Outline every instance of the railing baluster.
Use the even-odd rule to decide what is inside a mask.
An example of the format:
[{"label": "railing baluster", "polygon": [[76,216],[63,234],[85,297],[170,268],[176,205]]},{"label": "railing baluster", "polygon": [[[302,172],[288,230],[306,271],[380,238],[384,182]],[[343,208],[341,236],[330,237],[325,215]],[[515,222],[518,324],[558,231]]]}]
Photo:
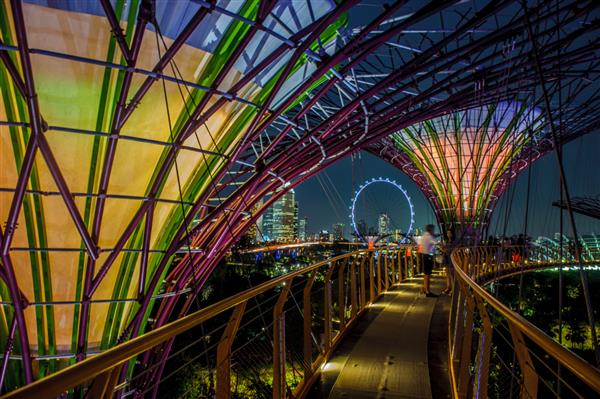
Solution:
[{"label": "railing baluster", "polygon": [[360,269],[360,307],[362,308],[366,307],[367,303],[366,302],[366,291],[365,274],[365,270],[364,270],[366,258],[365,254],[361,254]]},{"label": "railing baluster", "polygon": [[334,269],[335,271],[335,266],[336,262],[332,262],[332,263],[325,277],[324,286],[324,352],[328,353],[331,348],[332,338],[332,282],[331,280]]},{"label": "railing baluster", "polygon": [[312,373],[312,315],[311,292],[315,279],[317,275],[317,271],[313,271],[306,284],[303,291],[303,334],[304,374],[305,381]]},{"label": "railing baluster", "polygon": [[538,376],[529,353],[529,351],[525,343],[522,333],[514,324],[509,321],[509,328],[514,348],[521,372],[521,398],[537,398],[538,380]]},{"label": "railing baluster", "polygon": [[286,373],[286,354],[285,331],[285,315],[283,312],[283,308],[288,297],[293,279],[292,278],[283,282],[283,287],[273,311],[273,395],[273,399],[287,398]]},{"label": "railing baluster", "polygon": [[389,254],[387,250],[383,256],[384,258],[384,275],[383,273],[384,280],[384,287],[385,291],[389,291],[389,266],[388,268]]},{"label": "railing baluster", "polygon": [[231,348],[241,321],[245,311],[247,301],[244,301],[235,307],[227,325],[219,342],[217,348],[216,382],[216,393],[218,398],[227,399],[231,397]]},{"label": "railing baluster", "polygon": [[90,388],[86,393],[86,397],[97,399],[108,399],[113,397],[113,391],[115,386],[116,386],[119,375],[121,368],[121,364],[116,366],[100,374],[94,379],[92,384]]},{"label": "railing baluster", "polygon": [[338,278],[338,307],[339,329],[340,334],[345,326],[345,300],[344,296],[345,280],[345,270],[348,264],[348,258],[345,258],[341,265],[339,269]]},{"label": "railing baluster", "polygon": [[408,248],[405,248],[404,250],[404,254],[403,258],[404,262],[404,278],[410,278],[410,276],[408,274]]},{"label": "railing baluster", "polygon": [[377,285],[377,296],[380,296],[382,291],[381,264],[382,252],[380,249],[377,254],[377,267],[376,271]]},{"label": "railing baluster", "polygon": [[350,284],[351,306],[351,321],[355,318],[357,314],[357,296],[356,275],[356,271],[357,257],[353,257],[350,268]]},{"label": "railing baluster", "polygon": [[476,357],[475,374],[475,391],[474,396],[477,398],[488,398],[488,383],[490,356],[491,352],[492,328],[492,324],[483,301],[479,296],[475,296],[475,301],[480,316],[482,320],[483,330],[479,335],[478,351]]},{"label": "railing baluster", "polygon": [[459,397],[465,397],[468,395],[469,369],[471,362],[471,354],[473,327],[473,315],[475,306],[473,298],[468,291],[468,287],[464,287],[461,283],[462,293],[465,299],[465,306],[463,310],[466,314],[463,320],[461,349],[459,361],[458,387]]},{"label": "railing baluster", "polygon": [[375,301],[374,274],[374,251],[369,252],[369,272],[370,294],[370,303],[374,303]]}]

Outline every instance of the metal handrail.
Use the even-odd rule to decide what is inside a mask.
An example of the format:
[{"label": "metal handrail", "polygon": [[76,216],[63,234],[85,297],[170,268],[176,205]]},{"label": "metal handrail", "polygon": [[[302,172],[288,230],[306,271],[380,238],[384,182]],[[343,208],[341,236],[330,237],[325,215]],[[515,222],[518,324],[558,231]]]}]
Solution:
[{"label": "metal handrail", "polygon": [[[455,288],[462,283],[471,289],[468,295],[472,295],[475,301],[483,301],[507,320],[510,326],[514,326],[517,330],[536,344],[565,368],[591,388],[600,394],[600,371],[571,351],[559,344],[537,327],[520,315],[509,308],[498,300],[475,281],[493,278],[494,273],[489,270],[495,270],[496,274],[508,272],[512,273],[553,267],[562,262],[562,260],[551,260],[531,262],[523,259],[518,262],[511,261],[506,263],[506,267],[501,270],[490,256],[485,256],[487,250],[489,255],[490,248],[480,248],[459,248],[453,251],[451,258],[454,265],[456,279],[454,295],[458,295],[460,290]],[[454,396],[463,397],[464,393],[457,387],[460,378],[451,358],[451,365],[450,370]],[[453,347],[453,336],[449,333],[450,347]],[[513,247],[507,249],[520,249],[524,252],[529,249]],[[457,302],[454,297],[453,304],[455,307]],[[597,263],[597,261],[588,261],[587,263]]]},{"label": "metal handrail", "polygon": [[[348,253],[331,258],[272,279],[177,320],[111,348],[100,354],[95,355],[30,384],[6,394],[1,398],[24,398],[55,397],[96,378],[114,379],[114,370],[129,360],[181,334],[226,311],[242,305],[250,299],[290,281],[295,277],[308,274],[328,265],[333,265],[338,261],[358,256],[366,256],[373,260],[373,254],[380,251],[388,256],[402,249],[397,247],[393,249],[380,248],[373,250],[361,250]],[[372,295],[369,302],[373,302]],[[102,395],[108,393],[103,390]],[[378,296],[384,292],[378,292]]]}]

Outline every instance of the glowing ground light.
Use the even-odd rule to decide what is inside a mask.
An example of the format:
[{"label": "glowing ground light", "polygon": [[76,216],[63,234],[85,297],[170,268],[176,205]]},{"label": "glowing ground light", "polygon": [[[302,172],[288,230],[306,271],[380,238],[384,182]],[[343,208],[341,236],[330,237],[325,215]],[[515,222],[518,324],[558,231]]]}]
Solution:
[{"label": "glowing ground light", "polygon": [[406,236],[411,234],[414,223],[414,210],[412,202],[406,190],[399,184],[393,180],[386,178],[378,177],[380,178],[373,178],[367,181],[359,187],[354,196],[350,207],[351,211],[350,215],[352,227],[359,238],[363,241],[368,241],[360,233],[357,227],[355,214],[356,206],[357,201],[361,193],[369,186],[373,184],[378,183],[390,184],[401,192],[409,205],[410,215],[408,228],[406,230]]}]

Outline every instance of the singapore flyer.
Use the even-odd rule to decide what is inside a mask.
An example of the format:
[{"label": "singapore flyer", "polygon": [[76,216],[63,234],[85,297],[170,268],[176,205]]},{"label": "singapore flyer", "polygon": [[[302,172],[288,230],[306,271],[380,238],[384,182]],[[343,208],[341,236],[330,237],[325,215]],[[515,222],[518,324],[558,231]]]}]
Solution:
[{"label": "singapore flyer", "polygon": [[[374,237],[382,238],[386,236],[393,236],[395,232],[400,232],[403,238],[398,241],[404,242],[412,231],[414,223],[414,210],[412,201],[407,192],[399,183],[388,178],[379,177],[366,180],[355,192],[350,208],[351,225],[356,236],[364,242],[372,241]],[[373,223],[373,215],[367,215],[376,212],[378,218],[375,222],[377,227],[368,227],[368,222]],[[375,195],[371,192],[376,185],[379,192]],[[394,208],[396,215],[390,215],[390,209],[384,208]],[[382,197],[383,207],[377,199]],[[359,212],[360,204],[362,204],[363,211]],[[394,205],[386,206],[385,201]]]}]

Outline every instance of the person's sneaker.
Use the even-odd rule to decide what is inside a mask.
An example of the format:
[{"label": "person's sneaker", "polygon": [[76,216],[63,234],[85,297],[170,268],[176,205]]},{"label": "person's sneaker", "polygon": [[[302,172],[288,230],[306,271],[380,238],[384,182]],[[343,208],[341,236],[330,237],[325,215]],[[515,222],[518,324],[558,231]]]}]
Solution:
[{"label": "person's sneaker", "polygon": [[426,293],[426,297],[438,297],[438,295],[436,294],[434,294],[430,292],[428,293]]}]

